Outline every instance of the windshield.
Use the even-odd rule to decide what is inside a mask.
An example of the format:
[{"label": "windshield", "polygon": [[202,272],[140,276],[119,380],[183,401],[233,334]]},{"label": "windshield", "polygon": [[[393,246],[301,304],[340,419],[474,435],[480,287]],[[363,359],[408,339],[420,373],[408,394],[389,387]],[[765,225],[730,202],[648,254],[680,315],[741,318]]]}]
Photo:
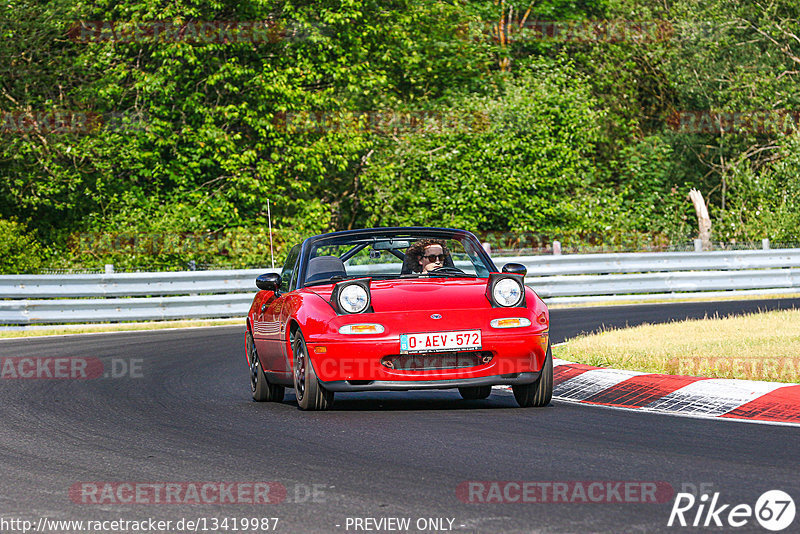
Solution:
[{"label": "windshield", "polygon": [[348,278],[370,277],[378,279],[448,277],[488,277],[490,268],[484,261],[477,249],[480,245],[470,236],[436,235],[412,235],[399,236],[361,235],[344,237],[340,236],[316,241],[311,245],[304,285],[332,282]]}]

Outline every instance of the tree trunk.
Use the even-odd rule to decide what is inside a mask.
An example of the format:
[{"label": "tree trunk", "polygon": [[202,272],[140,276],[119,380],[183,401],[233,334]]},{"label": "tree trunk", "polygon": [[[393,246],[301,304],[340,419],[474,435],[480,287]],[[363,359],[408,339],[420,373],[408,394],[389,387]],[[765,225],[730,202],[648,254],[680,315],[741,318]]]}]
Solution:
[{"label": "tree trunk", "polygon": [[711,222],[706,204],[705,203],[702,195],[697,189],[692,189],[689,194],[689,198],[693,204],[698,218],[699,238],[702,242],[702,250],[706,251],[711,250],[711,244],[710,240],[711,232]]}]

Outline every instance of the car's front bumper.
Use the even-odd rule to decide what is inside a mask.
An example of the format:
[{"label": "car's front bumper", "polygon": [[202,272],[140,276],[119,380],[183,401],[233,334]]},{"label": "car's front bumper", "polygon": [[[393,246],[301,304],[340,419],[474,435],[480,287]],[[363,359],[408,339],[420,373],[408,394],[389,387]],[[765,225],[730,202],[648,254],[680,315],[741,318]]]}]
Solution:
[{"label": "car's front bumper", "polygon": [[505,377],[501,375],[462,379],[434,380],[394,380],[352,381],[344,380],[321,382],[324,387],[330,391],[339,392],[378,391],[397,391],[443,389],[466,387],[505,385],[522,385],[534,383],[540,377],[540,372],[517,373],[515,377]]},{"label": "car's front bumper", "polygon": [[[497,332],[485,331],[481,348],[477,351],[401,354],[399,337],[391,336],[380,339],[359,339],[352,336],[345,341],[328,339],[324,341],[318,338],[308,342],[308,352],[318,379],[325,385],[341,383],[340,387],[350,391],[373,389],[400,389],[450,387],[531,383],[535,381],[544,364],[548,332],[533,333],[527,332]],[[393,367],[385,363],[388,358],[400,362],[412,360],[409,366],[397,365]],[[418,360],[425,360],[424,365],[420,365]],[[329,389],[336,390],[337,386],[331,385]]]}]

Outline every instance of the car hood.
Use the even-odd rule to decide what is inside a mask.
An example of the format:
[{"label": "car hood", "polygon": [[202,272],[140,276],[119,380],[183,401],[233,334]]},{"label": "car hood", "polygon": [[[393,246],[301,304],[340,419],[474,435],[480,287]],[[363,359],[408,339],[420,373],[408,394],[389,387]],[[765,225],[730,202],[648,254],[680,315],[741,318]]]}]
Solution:
[{"label": "car hood", "polygon": [[[417,279],[389,280],[373,280],[370,285],[371,303],[375,312],[386,312],[415,310],[468,309],[472,308],[479,309],[492,308],[485,295],[488,279],[419,278]],[[333,284],[308,287],[304,290],[315,293],[325,300],[330,300]]]}]

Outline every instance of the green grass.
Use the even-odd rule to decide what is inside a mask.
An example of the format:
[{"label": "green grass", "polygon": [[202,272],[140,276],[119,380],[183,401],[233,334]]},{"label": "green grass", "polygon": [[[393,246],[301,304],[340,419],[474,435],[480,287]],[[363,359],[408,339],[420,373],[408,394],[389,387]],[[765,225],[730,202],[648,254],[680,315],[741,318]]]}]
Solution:
[{"label": "green grass", "polygon": [[800,310],[782,310],[724,318],[709,318],[652,325],[648,324],[624,329],[610,329],[597,334],[580,336],[552,349],[555,357],[588,365],[666,374],[800,383]]}]

